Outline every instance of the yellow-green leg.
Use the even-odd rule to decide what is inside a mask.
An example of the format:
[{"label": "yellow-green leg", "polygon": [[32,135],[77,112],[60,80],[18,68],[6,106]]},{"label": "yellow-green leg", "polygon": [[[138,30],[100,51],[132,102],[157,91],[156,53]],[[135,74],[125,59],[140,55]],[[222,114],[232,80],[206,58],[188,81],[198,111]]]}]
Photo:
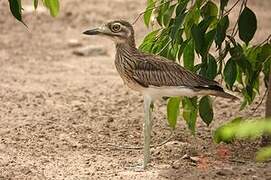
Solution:
[{"label": "yellow-green leg", "polygon": [[150,96],[146,96],[145,94],[144,99],[144,155],[143,168],[146,169],[147,165],[150,160],[150,144],[151,140],[152,122],[152,107],[151,109],[152,102],[152,98]]}]

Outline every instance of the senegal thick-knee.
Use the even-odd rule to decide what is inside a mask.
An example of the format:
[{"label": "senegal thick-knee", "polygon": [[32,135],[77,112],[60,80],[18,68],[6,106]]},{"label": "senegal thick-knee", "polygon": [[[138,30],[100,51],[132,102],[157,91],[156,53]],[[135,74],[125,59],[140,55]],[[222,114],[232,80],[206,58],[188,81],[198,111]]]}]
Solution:
[{"label": "senegal thick-knee", "polygon": [[84,34],[91,35],[97,35],[107,37],[113,40],[116,48],[115,65],[118,72],[126,85],[130,88],[143,94],[144,98],[144,155],[143,168],[146,168],[147,164],[150,160],[150,145],[152,124],[151,113],[151,105],[155,99],[163,97],[169,97],[186,96],[191,97],[201,95],[208,95],[219,96],[224,98],[237,99],[235,96],[225,92],[218,82],[211,80],[205,78],[186,69],[177,63],[160,56],[151,54],[144,53],[137,49],[134,37],[134,31],[131,24],[122,20],[115,20],[107,23],[98,28],[85,31]]}]

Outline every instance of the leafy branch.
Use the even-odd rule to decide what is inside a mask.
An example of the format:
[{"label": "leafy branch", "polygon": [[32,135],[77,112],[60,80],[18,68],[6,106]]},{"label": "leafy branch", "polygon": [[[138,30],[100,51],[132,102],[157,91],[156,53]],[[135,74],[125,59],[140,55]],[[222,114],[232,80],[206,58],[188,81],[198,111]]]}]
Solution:
[{"label": "leafy branch", "polygon": [[[26,25],[23,20],[22,15],[23,8],[22,5],[21,0],[9,0],[9,2],[10,10],[12,14],[15,18],[26,26]],[[56,17],[58,15],[60,7],[59,2],[58,0],[41,0],[43,4],[50,12],[51,16]],[[33,5],[35,9],[37,9],[39,2],[39,0],[33,0]]]},{"label": "leafy branch", "polygon": [[[260,73],[264,73],[264,79],[266,86],[269,78],[271,59],[271,46],[269,38],[263,42],[253,45],[250,43],[255,35],[257,28],[257,19],[255,14],[247,5],[247,0],[238,0],[227,10],[225,10],[228,5],[228,0],[220,0],[219,6],[212,0],[179,0],[176,2],[172,0],[161,0],[157,1],[153,0],[147,0],[147,9],[138,15],[136,22],[141,15],[144,15],[144,21],[147,27],[148,27],[152,18],[155,25],[153,31],[147,35],[140,46],[142,51],[158,54],[174,61],[182,62],[184,67],[209,79],[214,79],[219,76],[228,89],[232,91],[239,91],[243,97],[243,101],[240,107],[240,110],[251,104],[259,92],[260,82]],[[213,118],[212,100],[209,96],[200,98],[183,98],[179,100],[183,110],[182,114],[189,128],[194,133],[197,115],[198,113],[202,120],[208,125],[212,122]],[[168,117],[169,125],[177,120],[179,112],[179,106],[173,106],[174,103],[168,103],[168,109],[174,109],[169,111]],[[231,23],[228,16],[232,11],[241,2],[241,4],[237,21],[233,23],[234,28],[230,30]],[[195,53],[200,57],[201,62],[195,65]],[[219,50],[214,53],[210,50],[213,45]],[[238,32],[239,39],[235,38]],[[173,101],[170,98],[168,102]],[[159,5],[155,6],[156,2]]]},{"label": "leafy branch", "polygon": [[[160,2],[158,6],[155,6],[156,3],[158,3],[154,0],[155,1],[151,0],[148,0],[148,4],[146,10],[142,12],[140,12],[133,22],[132,24],[135,24],[142,15],[149,16],[150,13],[151,15],[151,11],[152,11],[167,3],[174,1],[176,0],[169,0],[162,3]],[[147,26],[149,23],[149,22],[145,22]]]}]

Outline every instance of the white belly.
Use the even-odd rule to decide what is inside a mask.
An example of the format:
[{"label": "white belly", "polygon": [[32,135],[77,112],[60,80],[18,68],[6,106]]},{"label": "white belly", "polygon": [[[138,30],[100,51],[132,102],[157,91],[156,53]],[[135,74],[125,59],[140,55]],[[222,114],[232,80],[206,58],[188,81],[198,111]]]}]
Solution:
[{"label": "white belly", "polygon": [[144,88],[141,92],[142,93],[145,95],[151,96],[154,100],[155,99],[163,97],[169,97],[186,96],[191,97],[196,96],[200,94],[198,91],[195,91],[189,88],[182,86],[174,87],[166,86],[162,87],[150,86],[148,88]]}]

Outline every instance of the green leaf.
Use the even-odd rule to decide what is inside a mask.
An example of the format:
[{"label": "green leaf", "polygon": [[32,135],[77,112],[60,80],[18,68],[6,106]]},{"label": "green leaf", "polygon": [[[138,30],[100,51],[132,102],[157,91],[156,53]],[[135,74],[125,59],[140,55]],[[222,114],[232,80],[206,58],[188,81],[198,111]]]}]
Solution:
[{"label": "green leaf", "polygon": [[203,54],[202,51],[204,44],[204,33],[201,32],[199,27],[195,24],[194,24],[191,29],[191,31],[192,37],[195,43],[195,48],[198,53]]},{"label": "green leaf", "polygon": [[238,83],[241,83],[239,84],[244,85],[243,80],[243,75],[242,77],[243,74],[240,67],[238,65],[237,68],[237,79],[236,79]]},{"label": "green leaf", "polygon": [[259,78],[260,72],[262,68],[262,67],[259,69],[257,69],[252,72],[252,74],[249,79],[248,84],[250,86],[251,86],[250,88],[251,92],[250,90],[249,94],[252,100],[253,101],[256,95],[256,92],[260,93],[259,92]]},{"label": "green leaf", "polygon": [[258,69],[261,65],[263,61],[264,61],[266,60],[261,57],[259,58],[260,55],[263,49],[259,46],[255,46],[255,47],[246,48],[244,53],[247,59],[251,64],[253,69]]},{"label": "green leaf", "polygon": [[147,37],[146,35],[143,41],[144,42],[154,41],[157,35],[157,33],[161,30],[159,29],[154,31],[153,31],[148,34],[147,33]]},{"label": "green leaf", "polygon": [[192,71],[198,74],[201,74],[200,71],[201,70],[203,65],[201,64],[203,63],[199,64],[198,64],[194,66],[194,71]]},{"label": "green leaf", "polygon": [[251,104],[254,98],[253,85],[247,84],[245,90],[246,88],[246,92],[248,97],[245,98],[247,99],[249,104]]},{"label": "green leaf", "polygon": [[240,39],[246,43],[248,46],[248,44],[252,39],[257,29],[257,21],[256,16],[252,10],[251,10],[247,7],[245,7],[240,16],[238,22],[239,35]]},{"label": "green leaf", "polygon": [[215,17],[209,17],[207,18],[202,20],[198,25],[194,24],[193,25],[191,29],[192,38],[194,39],[195,44],[195,48],[198,54],[199,53],[202,57],[204,59],[205,59],[208,53],[207,51],[208,51],[214,39],[215,34],[215,30],[212,30],[205,34],[205,33],[212,22],[214,18]]},{"label": "green leaf", "polygon": [[175,13],[176,11],[176,17],[182,14],[184,14],[185,8],[186,10],[187,5],[190,0],[180,0],[182,1],[178,1],[178,3]]},{"label": "green leaf", "polygon": [[200,6],[206,1],[204,0],[196,0],[196,2],[195,3],[198,8],[202,7]]},{"label": "green leaf", "polygon": [[266,42],[263,46],[262,44],[261,51],[258,56],[257,59],[258,61],[263,62],[270,58],[271,58],[271,44],[267,43]]},{"label": "green leaf", "polygon": [[194,65],[194,45],[192,40],[190,40],[186,45],[184,49],[183,54],[184,67],[187,69],[191,71],[193,71]]},{"label": "green leaf", "polygon": [[215,17],[211,16],[210,16],[206,18],[201,21],[198,25],[199,30],[202,34],[206,34],[205,33],[211,24],[215,19]]},{"label": "green leaf", "polygon": [[144,22],[147,27],[149,27],[149,25],[151,17],[155,3],[154,4],[153,0],[147,0],[147,7],[144,14]]},{"label": "green leaf", "polygon": [[159,39],[155,44],[152,50],[152,53],[154,53],[161,56],[168,58],[168,53],[170,46],[169,48],[170,42],[169,44],[170,38],[168,35],[168,34],[163,35],[161,34],[160,33]]},{"label": "green leaf", "polygon": [[59,1],[57,0],[43,0],[44,4],[50,11],[51,16],[56,17],[58,15],[60,6],[59,5]]},{"label": "green leaf", "polygon": [[[236,139],[246,139],[244,138],[254,139],[258,138],[264,134],[270,134],[271,132],[271,119],[249,119],[245,121],[241,118],[237,118],[232,121],[231,122],[224,125],[223,125],[216,130],[214,136],[214,140],[218,143],[222,141],[225,142],[231,142]],[[261,148],[256,154],[256,160],[259,161],[263,161],[267,160],[271,158],[271,146],[266,146],[268,147]]]},{"label": "green leaf", "polygon": [[226,83],[229,87],[231,90],[232,88],[232,87],[237,77],[237,68],[236,63],[231,57],[226,64],[224,70],[223,75],[224,73],[224,79]]},{"label": "green leaf", "polygon": [[183,53],[184,49],[189,41],[190,40],[187,40],[183,41],[180,45],[178,55],[178,59],[180,62],[181,57]]},{"label": "green leaf", "polygon": [[251,98],[253,90],[252,86],[248,85],[246,85],[246,87],[241,90],[243,91],[241,91],[243,95],[244,99],[244,101],[240,108],[242,110],[247,104],[251,104],[252,100],[252,96]]},{"label": "green leaf", "polygon": [[179,109],[180,101],[180,97],[173,97],[169,99],[167,106],[167,117],[169,125],[171,128],[175,129],[177,121],[177,119],[179,115]]},{"label": "green leaf", "polygon": [[200,66],[200,72],[199,74],[208,79],[212,80],[216,77],[217,73],[217,64],[215,59],[211,54],[207,54],[209,55],[207,56],[206,61],[202,62]]},{"label": "green leaf", "polygon": [[202,7],[201,11],[201,15],[204,19],[209,17],[212,16],[216,17],[218,13],[218,9],[216,5],[216,4],[211,1],[209,1]]},{"label": "green leaf", "polygon": [[34,4],[34,8],[37,9],[38,5],[38,0],[34,0],[33,2]]},{"label": "green leaf", "polygon": [[142,43],[139,47],[139,48],[142,52],[146,52],[149,53],[147,52],[152,52],[152,47],[153,49],[154,43],[152,42],[146,42]]},{"label": "green leaf", "polygon": [[204,45],[202,51],[203,58],[204,57],[206,57],[208,53],[210,48],[211,48],[211,46],[213,43],[215,36],[216,32],[215,28],[214,30],[212,30],[205,34],[204,39]]},{"label": "green leaf", "polygon": [[176,16],[172,25],[170,28],[170,35],[174,43],[178,43],[179,44],[183,41],[182,37],[183,31],[182,25],[184,20],[184,18],[186,15],[186,13],[182,11],[177,14],[177,11],[178,7],[182,4],[179,4],[176,9]]},{"label": "green leaf", "polygon": [[172,26],[170,34],[170,36],[173,41],[173,43],[180,44],[183,42],[182,33],[183,35],[183,29],[179,28],[181,27],[181,24],[177,24],[175,19],[175,22]]},{"label": "green leaf", "polygon": [[195,134],[195,130],[197,115],[197,109],[198,111],[197,103],[197,97],[192,98],[188,98],[186,97],[182,100],[183,110],[183,117],[187,124],[189,129],[191,130],[192,134]]},{"label": "green leaf", "polygon": [[263,68],[264,78],[265,86],[268,87],[269,83],[270,74],[271,68],[271,58],[270,58],[264,63]]},{"label": "green leaf", "polygon": [[265,128],[269,126],[267,122],[266,124],[263,120],[259,119],[256,119],[259,121],[244,121],[240,123],[238,128],[235,129],[235,133],[237,138],[241,139],[248,138],[254,138],[259,137],[264,133],[265,129]]},{"label": "green leaf", "polygon": [[169,53],[168,57],[170,58],[168,59],[171,59],[175,61],[178,59],[178,54],[180,50],[180,46],[181,45],[177,44],[170,43],[170,47],[168,53]]},{"label": "green leaf", "polygon": [[200,12],[198,8],[194,7],[189,11],[188,12],[186,16],[185,15],[184,26],[185,34],[187,39],[189,39],[191,36],[191,29],[193,25],[198,23],[200,16]]},{"label": "green leaf", "polygon": [[240,124],[242,120],[242,117],[237,117],[230,122],[221,126],[215,130],[214,135],[214,141],[217,143],[223,142],[227,143],[231,143],[235,138],[236,137],[235,132],[236,129]]},{"label": "green leaf", "polygon": [[241,104],[240,109],[239,107],[239,111],[241,111],[245,108],[248,103],[246,99],[245,98]]},{"label": "green leaf", "polygon": [[236,58],[234,59],[238,59],[242,58],[243,54],[243,49],[241,45],[240,44],[236,44],[234,47],[230,48],[230,53],[231,57]]},{"label": "green leaf", "polygon": [[148,34],[144,39],[140,46],[139,47],[140,50],[144,52],[151,52],[153,46],[157,37],[157,35],[160,30],[160,29],[153,31]]},{"label": "green leaf", "polygon": [[248,80],[249,78],[252,74],[253,71],[251,63],[247,60],[245,56],[243,56],[239,58],[237,58],[233,56],[232,59],[234,59],[236,62],[238,66],[245,75],[247,78]]},{"label": "green leaf", "polygon": [[216,44],[218,48],[220,48],[222,43],[225,39],[226,35],[226,32],[229,26],[229,20],[228,15],[223,17],[222,17],[220,21],[218,22],[217,27],[215,39]]},{"label": "green leaf", "polygon": [[165,27],[166,25],[166,28],[169,24],[173,13],[175,9],[175,6],[178,4],[174,4],[170,6],[166,11],[163,16],[163,23]]},{"label": "green leaf", "polygon": [[201,98],[199,102],[199,112],[200,116],[203,121],[204,122],[205,122],[208,127],[211,122],[212,122],[213,118],[213,111],[211,98],[209,96],[205,96]]},{"label": "green leaf", "polygon": [[265,161],[271,158],[271,146],[267,146],[269,147],[264,147],[259,150],[256,154],[256,160],[261,162],[264,161]]},{"label": "green leaf", "polygon": [[205,77],[211,80],[212,80],[216,77],[217,73],[217,64],[215,58],[210,54],[209,53],[207,60],[207,64],[208,64]]},{"label": "green leaf", "polygon": [[9,2],[10,10],[12,14],[17,20],[21,22],[25,25],[25,24],[22,19],[22,11],[21,11],[22,9],[21,4],[21,0],[9,0]]},{"label": "green leaf", "polygon": [[162,26],[164,25],[164,16],[167,11],[168,11],[170,4],[171,3],[165,0],[161,0],[160,3],[160,5],[158,5],[158,13],[157,18],[156,18],[159,25]]}]

